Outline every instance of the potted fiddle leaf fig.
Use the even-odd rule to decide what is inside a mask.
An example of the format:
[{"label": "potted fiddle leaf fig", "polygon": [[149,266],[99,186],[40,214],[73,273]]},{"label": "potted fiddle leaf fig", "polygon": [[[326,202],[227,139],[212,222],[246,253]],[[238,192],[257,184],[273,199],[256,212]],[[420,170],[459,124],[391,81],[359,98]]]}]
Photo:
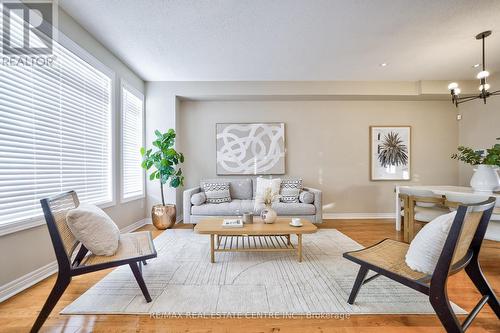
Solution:
[{"label": "potted fiddle leaf fig", "polygon": [[498,175],[498,170],[500,166],[500,144],[496,143],[490,149],[482,150],[474,150],[468,147],[460,146],[456,149],[459,151],[451,156],[452,159],[456,159],[474,167],[474,174],[471,179],[470,184],[474,191],[491,194],[495,189],[500,188],[500,179]]},{"label": "potted fiddle leaf fig", "polygon": [[164,191],[164,185],[176,188],[183,186],[184,178],[182,171],[179,165],[184,162],[184,157],[182,153],[176,151],[174,148],[176,134],[173,129],[169,129],[167,132],[163,133],[157,130],[155,131],[156,139],[152,142],[153,148],[149,149],[142,147],[140,152],[143,158],[141,166],[147,170],[153,169],[148,178],[152,181],[157,179],[160,183],[161,197],[162,203],[152,207],[152,220],[156,228],[163,230],[168,228],[174,225],[176,221],[176,208],[175,204],[165,204]]}]

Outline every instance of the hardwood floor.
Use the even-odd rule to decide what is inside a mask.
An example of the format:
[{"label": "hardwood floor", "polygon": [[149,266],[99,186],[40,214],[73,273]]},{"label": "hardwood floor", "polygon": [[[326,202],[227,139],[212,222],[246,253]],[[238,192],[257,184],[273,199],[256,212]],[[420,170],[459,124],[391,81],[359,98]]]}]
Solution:
[{"label": "hardwood floor", "polygon": [[[297,317],[289,319],[242,319],[152,318],[142,315],[58,315],[59,311],[78,297],[107,274],[110,270],[75,277],[42,329],[42,332],[209,332],[217,333],[228,332],[294,332],[298,333],[309,332],[382,332],[386,333],[415,332],[444,332],[436,317],[432,315],[358,315],[343,319],[333,319]],[[0,332],[27,332],[35,319],[55,281],[54,275],[8,300],[0,304]],[[374,220],[328,220],[320,228],[335,228],[363,245],[369,245],[384,238],[401,239],[401,235],[394,230],[394,225],[390,221]],[[453,301],[467,310],[471,309],[479,299],[479,295],[466,275],[462,272],[450,278],[448,288],[448,294]],[[500,242],[485,241],[480,258],[486,276],[498,296],[500,280]],[[500,323],[487,304],[467,332],[500,332]],[[155,237],[161,233],[149,224],[140,230],[152,230]],[[176,228],[192,228],[192,226],[179,224]]]}]

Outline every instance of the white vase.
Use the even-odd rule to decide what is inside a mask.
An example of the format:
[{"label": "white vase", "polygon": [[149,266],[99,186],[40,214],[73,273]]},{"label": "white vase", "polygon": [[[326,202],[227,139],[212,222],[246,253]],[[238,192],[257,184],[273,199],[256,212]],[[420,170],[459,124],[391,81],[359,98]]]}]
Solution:
[{"label": "white vase", "polygon": [[270,207],[266,206],[262,211],[260,215],[262,220],[267,224],[270,224],[275,222],[277,218],[277,214],[275,210],[274,210]]},{"label": "white vase", "polygon": [[499,167],[487,165],[478,165],[474,170],[474,174],[471,179],[470,184],[474,191],[475,192],[491,194],[496,188],[500,186],[500,179],[497,171]]}]

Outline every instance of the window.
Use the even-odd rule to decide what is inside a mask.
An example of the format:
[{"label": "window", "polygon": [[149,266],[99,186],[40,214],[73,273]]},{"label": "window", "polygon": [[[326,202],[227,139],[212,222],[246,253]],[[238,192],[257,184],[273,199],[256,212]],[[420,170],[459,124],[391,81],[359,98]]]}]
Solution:
[{"label": "window", "polygon": [[142,159],[140,153],[140,149],[144,144],[143,117],[144,119],[144,97],[139,91],[122,82],[121,97],[122,131],[122,202],[144,197],[144,193],[145,173],[141,166]]},{"label": "window", "polygon": [[[97,204],[111,204],[113,200],[112,156],[113,152],[112,93],[113,73],[98,62],[75,44],[59,33],[61,43],[53,41],[53,55],[55,59],[52,66],[10,66],[0,65],[0,234],[14,231],[43,223],[39,199],[64,191],[75,190],[78,194],[80,201]],[[13,30],[10,38],[20,41],[22,37],[21,30]]]}]

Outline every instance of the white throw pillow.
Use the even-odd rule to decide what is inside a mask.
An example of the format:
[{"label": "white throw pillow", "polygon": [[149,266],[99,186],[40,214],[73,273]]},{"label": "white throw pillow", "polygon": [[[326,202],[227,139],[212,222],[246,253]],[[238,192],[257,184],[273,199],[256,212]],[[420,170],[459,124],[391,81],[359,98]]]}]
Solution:
[{"label": "white throw pillow", "polygon": [[81,204],[76,208],[72,209],[67,212],[66,221],[69,228],[76,238],[90,251],[96,255],[103,255],[108,256],[113,255],[117,252],[120,235],[120,231],[111,218],[101,209],[95,205],[85,204]]},{"label": "white throw pillow", "polygon": [[268,188],[271,188],[272,193],[276,195],[275,199],[274,199],[273,203],[279,202],[279,197],[281,182],[280,178],[271,179],[259,177],[257,180],[256,188],[255,205],[257,207],[261,206],[264,202],[263,196]]},{"label": "white throw pillow", "polygon": [[456,214],[456,211],[439,216],[424,226],[416,235],[410,244],[405,260],[407,265],[414,270],[417,271],[428,274],[433,274],[435,268],[443,248]]}]

